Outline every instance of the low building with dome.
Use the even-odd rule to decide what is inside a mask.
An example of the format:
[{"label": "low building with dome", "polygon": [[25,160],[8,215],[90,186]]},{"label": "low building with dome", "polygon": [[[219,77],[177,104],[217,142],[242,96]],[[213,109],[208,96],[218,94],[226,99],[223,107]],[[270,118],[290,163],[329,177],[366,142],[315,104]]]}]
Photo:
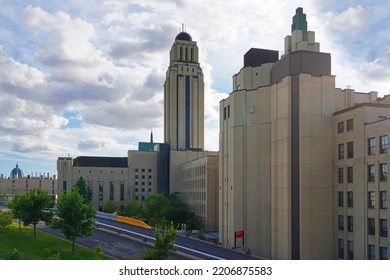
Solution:
[{"label": "low building with dome", "polygon": [[50,173],[44,174],[39,174],[37,173],[29,175],[25,175],[22,169],[21,169],[17,163],[16,165],[10,172],[8,177],[3,174],[0,175],[0,203],[12,199],[13,196],[30,191],[32,189],[40,189],[47,192],[55,201],[58,196],[57,179],[56,175],[50,176]]}]

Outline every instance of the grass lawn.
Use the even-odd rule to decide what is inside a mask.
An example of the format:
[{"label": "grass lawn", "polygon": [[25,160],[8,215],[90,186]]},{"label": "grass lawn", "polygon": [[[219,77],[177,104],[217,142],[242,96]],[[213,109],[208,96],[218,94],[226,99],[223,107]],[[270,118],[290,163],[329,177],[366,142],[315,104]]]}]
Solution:
[{"label": "grass lawn", "polygon": [[[51,235],[41,231],[37,230],[37,237],[34,238],[32,228],[22,226],[22,229],[19,233],[19,226],[17,223],[13,223],[7,232],[0,235],[0,259],[4,259],[9,252],[16,248],[24,255],[23,259],[28,260],[43,260],[48,259],[59,252],[59,259],[64,260],[91,260],[96,259],[95,251],[75,245],[75,252],[72,256],[71,250],[72,244],[68,241]],[[102,255],[100,259],[112,259]]]}]

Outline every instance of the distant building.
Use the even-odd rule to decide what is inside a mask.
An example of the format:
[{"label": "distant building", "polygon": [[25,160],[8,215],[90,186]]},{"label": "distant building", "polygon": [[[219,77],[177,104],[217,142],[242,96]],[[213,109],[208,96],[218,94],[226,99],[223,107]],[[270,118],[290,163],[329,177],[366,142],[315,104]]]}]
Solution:
[{"label": "distant building", "polygon": [[57,183],[57,179],[55,174],[52,178],[49,174],[44,175],[40,174],[30,175],[25,176],[23,170],[16,163],[16,167],[11,170],[9,177],[5,177],[2,173],[0,176],[0,196],[4,196],[4,200],[10,200],[13,196],[17,194],[21,194],[29,191],[32,189],[38,189],[42,190],[46,192],[56,201],[58,194]]},{"label": "distant building", "polygon": [[142,203],[152,195],[156,193],[176,193],[189,207],[193,211],[200,226],[208,231],[216,231],[218,227],[218,152],[204,151],[204,88],[203,75],[198,58],[198,48],[196,43],[188,33],[182,31],[176,37],[170,52],[170,61],[164,86],[164,143],[155,143],[151,132],[150,142],[140,142],[138,151],[128,151],[127,158],[95,157],[58,158],[57,167],[60,190],[70,190],[80,177],[84,178],[92,192],[94,207],[101,210],[106,201],[114,201],[119,203],[122,212],[128,200],[135,200]]},{"label": "distant building", "polygon": [[389,156],[387,147],[390,128],[390,108],[388,98],[377,99],[377,92],[360,93],[350,89],[341,90],[335,87],[335,77],[331,72],[331,54],[320,52],[320,44],[315,41],[315,33],[307,30],[306,16],[299,7],[293,19],[292,34],[285,38],[285,52],[279,60],[276,50],[251,49],[244,56],[244,66],[233,78],[233,90],[229,97],[220,102],[219,213],[219,237],[222,244],[229,247],[244,243],[244,250],[250,249],[251,253],[267,259],[387,259],[389,214],[388,205],[389,184],[387,178]]}]

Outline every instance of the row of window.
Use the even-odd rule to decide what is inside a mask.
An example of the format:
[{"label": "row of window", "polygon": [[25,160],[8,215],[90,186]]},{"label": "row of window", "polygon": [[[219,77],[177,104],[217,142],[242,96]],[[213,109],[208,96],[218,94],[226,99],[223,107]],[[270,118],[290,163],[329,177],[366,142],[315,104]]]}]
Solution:
[{"label": "row of window", "polygon": [[[381,135],[383,136],[379,136],[379,154],[386,154],[388,151],[388,136],[386,135]],[[376,137],[372,137],[367,139],[367,156],[376,155]],[[347,147],[347,158],[349,159],[354,157],[354,144],[351,140],[351,142],[346,143]],[[344,143],[338,145],[338,159],[342,161],[345,157],[345,147]]]},{"label": "row of window", "polygon": [[[347,127],[346,131],[352,131],[353,129],[353,119],[350,119],[346,121]],[[338,125],[338,133],[343,133],[344,131],[344,120],[343,122],[339,122]]]},{"label": "row of window", "polygon": [[[99,181],[99,186],[98,197],[100,202],[103,201],[104,183],[103,181]],[[110,181],[109,186],[109,198],[112,202],[114,199],[114,192],[115,186],[113,181]],[[123,201],[124,199],[125,188],[123,182],[121,182],[120,185],[120,201]],[[92,181],[89,181],[88,183],[88,187],[91,191],[93,189],[92,186]]]},{"label": "row of window", "polygon": [[[387,209],[388,207],[388,198],[387,191],[379,191],[379,209]],[[367,204],[369,209],[375,209],[376,207],[376,192],[374,191],[368,191],[367,194],[368,203]],[[347,191],[347,204],[346,204],[348,208],[352,208],[353,206],[353,192],[351,191]],[[339,190],[338,195],[338,207],[344,207],[344,192]]]},{"label": "row of window", "polygon": [[[379,219],[379,236],[383,238],[387,238],[388,236],[388,224],[387,219]],[[367,231],[368,235],[372,236],[376,236],[375,219],[373,218],[368,218],[367,221]],[[354,221],[353,216],[347,216],[347,228],[346,226],[347,231],[352,233],[354,230]],[[338,215],[338,230],[340,231],[344,231],[345,229],[345,222],[344,215]]]},{"label": "row of window", "polygon": [[[349,159],[354,157],[354,147],[353,142],[348,142],[347,145],[347,158]],[[345,156],[345,152],[344,143],[338,145],[338,158],[339,160],[343,160]]]},{"label": "row of window", "polygon": [[[349,260],[353,260],[354,258],[354,242],[349,240],[347,242],[347,259]],[[341,259],[345,259],[345,251],[344,247],[345,247],[343,239],[338,239],[338,258]],[[376,258],[376,250],[375,245],[369,244],[368,247],[368,259],[371,260],[375,260]],[[387,247],[381,246],[379,248],[379,259],[382,260],[388,260],[388,251]]]},{"label": "row of window", "polygon": [[[135,173],[138,173],[140,169],[139,168],[135,168]],[[142,168],[144,169],[141,169],[141,172],[144,173],[146,172],[146,169]],[[151,173],[152,171],[152,169],[148,169],[148,172]]]},{"label": "row of window", "polygon": [[[381,135],[383,136],[379,136],[379,154],[386,154],[388,150],[388,136],[386,135]],[[369,156],[377,154],[376,153],[376,138],[374,137],[372,137],[367,139],[367,153]]]},{"label": "row of window", "polygon": [[[346,182],[349,183],[353,183],[353,167],[341,167],[339,168],[338,169],[338,182],[339,184],[343,184],[345,180],[344,171],[346,170],[347,175]],[[381,182],[385,182],[387,181],[388,169],[388,164],[386,163],[380,163],[379,166],[379,181]],[[376,180],[376,165],[374,164],[369,164],[367,167],[367,181],[370,182],[375,182]]]}]

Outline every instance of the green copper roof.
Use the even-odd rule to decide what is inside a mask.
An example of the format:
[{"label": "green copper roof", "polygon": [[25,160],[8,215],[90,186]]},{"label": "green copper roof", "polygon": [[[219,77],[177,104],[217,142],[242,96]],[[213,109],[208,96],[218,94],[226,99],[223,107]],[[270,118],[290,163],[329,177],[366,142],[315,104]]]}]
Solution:
[{"label": "green copper roof", "polygon": [[303,13],[303,8],[299,7],[296,9],[296,13],[294,17],[293,15],[292,29],[292,33],[295,30],[302,30],[303,36],[303,40],[307,40],[307,27],[306,14]]}]

